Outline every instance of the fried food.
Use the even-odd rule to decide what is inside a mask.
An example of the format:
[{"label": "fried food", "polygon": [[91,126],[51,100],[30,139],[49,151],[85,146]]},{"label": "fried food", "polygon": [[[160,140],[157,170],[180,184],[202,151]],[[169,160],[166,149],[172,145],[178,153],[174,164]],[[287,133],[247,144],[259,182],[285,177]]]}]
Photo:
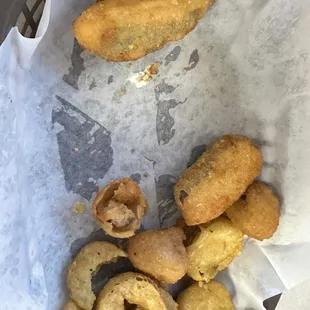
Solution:
[{"label": "fried food", "polygon": [[129,178],[123,178],[118,181],[111,182],[98,193],[92,207],[93,215],[97,222],[104,230],[108,234],[114,237],[121,238],[128,238],[134,235],[136,230],[140,228],[142,219],[147,209],[147,203],[138,184]]},{"label": "fried food", "polygon": [[89,52],[112,61],[129,61],[136,60],[162,47],[168,42],[182,39],[186,34],[195,28],[198,22],[204,15],[214,0],[198,0],[194,1],[182,0],[109,0],[103,0],[92,5],[77,18],[73,25],[73,32],[80,45]]},{"label": "fried food", "polygon": [[229,293],[223,284],[213,280],[207,283],[200,284],[196,283],[192,285],[183,291],[178,297],[177,301],[179,305],[179,310],[234,310],[236,309],[232,301]]},{"label": "fried food", "polygon": [[243,244],[243,234],[227,217],[222,216],[209,223],[205,224],[199,226],[200,232],[191,244],[186,248],[189,259],[189,264],[187,274],[196,281],[203,281],[208,282],[216,276],[218,272],[226,268],[242,250]]},{"label": "fried food", "polygon": [[185,235],[181,228],[176,227],[172,227],[167,229],[145,231],[138,234],[129,239],[128,250],[128,256],[134,266],[138,269],[152,276],[161,282],[166,283],[175,283],[186,274],[188,263],[188,257],[183,242],[185,239]]},{"label": "fried food", "polygon": [[98,271],[103,264],[114,262],[120,257],[127,257],[126,253],[111,243],[97,241],[99,242],[94,242],[87,245],[79,252],[71,264],[68,269],[67,283],[69,291],[70,297],[78,307],[87,310],[91,310],[96,299],[96,297],[92,290],[91,283],[92,276]]},{"label": "fried food", "polygon": [[183,173],[174,188],[175,198],[177,204],[181,210],[187,225],[195,225],[208,222],[224,213],[227,208],[240,198],[240,197],[259,174],[263,164],[262,153],[248,137],[237,135],[226,135],[215,141],[207,151],[189,168]]},{"label": "fried food", "polygon": [[110,280],[99,294],[97,305],[97,310],[125,310],[125,303],[138,306],[138,309],[151,310],[176,310],[177,306],[170,295],[158,287],[151,279],[144,275],[137,273],[131,272],[120,274]]},{"label": "fried food", "polygon": [[75,304],[72,300],[69,300],[64,307],[63,310],[83,310]]},{"label": "fried food", "polygon": [[226,210],[226,214],[231,220],[242,232],[250,237],[260,240],[271,238],[277,229],[280,217],[280,203],[278,198],[267,185],[256,180],[254,183],[250,185],[244,195],[236,202],[232,206]]}]

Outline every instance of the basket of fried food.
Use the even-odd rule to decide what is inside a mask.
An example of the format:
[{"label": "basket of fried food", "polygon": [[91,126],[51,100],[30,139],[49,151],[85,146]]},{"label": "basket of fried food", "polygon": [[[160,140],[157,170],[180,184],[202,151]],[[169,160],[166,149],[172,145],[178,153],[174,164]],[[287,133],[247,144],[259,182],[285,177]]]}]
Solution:
[{"label": "basket of fried food", "polygon": [[[223,284],[215,280],[217,274],[229,266],[237,256],[242,254],[244,235],[261,241],[271,238],[279,225],[280,211],[279,199],[268,185],[257,180],[263,166],[263,157],[259,148],[247,137],[239,135],[225,135],[212,143],[193,165],[182,173],[174,188],[175,200],[183,216],[171,227],[153,230],[141,230],[141,221],[147,210],[146,200],[138,184],[127,178],[112,182],[99,191],[92,207],[95,220],[106,233],[112,237],[128,239],[122,249],[111,243],[103,241],[92,242],[81,249],[68,268],[67,281],[69,299],[64,309],[105,310],[143,309],[148,310],[233,310],[235,307],[228,291]],[[132,272],[117,273],[109,279],[97,296],[92,289],[92,278],[103,265],[115,262],[119,259],[128,259],[132,265]],[[186,277],[190,280],[188,286],[174,299],[165,288],[176,283]]]}]

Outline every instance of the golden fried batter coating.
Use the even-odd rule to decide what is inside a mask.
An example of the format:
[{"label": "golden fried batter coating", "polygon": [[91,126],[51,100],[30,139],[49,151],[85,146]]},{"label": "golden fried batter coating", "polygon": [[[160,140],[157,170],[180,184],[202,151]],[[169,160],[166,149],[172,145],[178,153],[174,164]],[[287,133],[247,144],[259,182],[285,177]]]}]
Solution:
[{"label": "golden fried batter coating", "polygon": [[116,261],[118,257],[125,257],[128,255],[123,251],[112,244],[107,242],[101,242],[94,242],[87,245],[79,252],[71,264],[68,269],[67,283],[71,299],[73,300],[76,305],[85,310],[91,310],[96,299],[96,295],[92,292],[91,281],[92,277],[98,270],[104,264]]},{"label": "golden fried batter coating", "polygon": [[64,307],[63,310],[83,310],[75,304],[72,300],[69,300]]},{"label": "golden fried batter coating", "polygon": [[167,229],[145,231],[138,234],[129,239],[128,250],[128,256],[134,266],[138,269],[152,276],[161,282],[166,283],[175,283],[186,274],[188,263],[188,257],[182,240],[185,240],[185,236],[181,228],[176,227],[172,227]]},{"label": "golden fried batter coating", "polygon": [[232,301],[229,293],[223,284],[213,280],[207,283],[200,284],[196,283],[192,285],[183,291],[178,297],[177,301],[179,305],[179,310],[234,310],[236,309]]},{"label": "golden fried batter coating", "polygon": [[125,178],[111,182],[98,193],[92,207],[94,217],[99,225],[104,229],[106,233],[114,237],[121,238],[128,238],[134,235],[136,230],[140,228],[142,219],[147,209],[147,203],[139,187],[139,185],[129,178]]},{"label": "golden fried batter coating", "polygon": [[187,225],[195,225],[208,222],[224,213],[226,209],[239,199],[246,189],[260,173],[263,164],[262,153],[253,143],[250,139],[244,136],[236,135],[226,135],[215,141],[207,151],[189,168],[182,174],[174,189],[176,203],[181,210]]},{"label": "golden fried batter coating", "polygon": [[177,306],[170,295],[158,287],[151,279],[144,275],[137,273],[130,272],[126,273],[120,274],[110,280],[99,294],[96,310],[125,310],[125,304],[137,305],[138,309],[151,310],[176,310]]},{"label": "golden fried batter coating", "polygon": [[243,244],[243,233],[227,218],[222,216],[207,224],[200,225],[199,227],[201,231],[190,245],[186,248],[188,253],[189,263],[187,274],[196,281],[203,281],[208,282],[216,276],[218,272],[226,268],[242,250]]},{"label": "golden fried batter coating", "polygon": [[204,15],[214,0],[197,0],[193,1],[181,0],[103,0],[91,5],[73,24],[73,32],[81,46],[89,52],[112,61],[132,61],[140,58],[155,50],[159,49],[169,42],[182,39],[187,33],[194,29],[198,22]]},{"label": "golden fried batter coating", "polygon": [[277,229],[279,224],[280,212],[280,203],[278,198],[267,185],[256,180],[254,183],[250,185],[244,195],[236,202],[232,206],[226,210],[226,214],[231,220],[242,232],[250,237],[260,240],[271,238]]}]

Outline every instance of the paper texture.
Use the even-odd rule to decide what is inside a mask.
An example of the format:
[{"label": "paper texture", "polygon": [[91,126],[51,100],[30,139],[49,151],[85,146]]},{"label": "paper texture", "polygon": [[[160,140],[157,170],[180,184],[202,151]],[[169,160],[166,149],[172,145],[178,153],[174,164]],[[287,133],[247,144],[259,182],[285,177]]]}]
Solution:
[{"label": "paper texture", "polygon": [[[181,172],[196,159],[211,141],[226,133],[239,133],[252,137],[264,151],[265,164],[261,179],[272,184],[282,200],[282,214],[280,228],[271,240],[260,242],[246,239],[244,251],[219,278],[226,283],[232,294],[237,309],[263,309],[262,301],[310,278],[310,270],[307,263],[310,254],[309,211],[310,108],[309,103],[310,38],[306,31],[310,28],[309,1],[268,0],[218,0],[195,29],[181,41],[170,43],[163,48],[133,63],[109,63],[82,50],[74,40],[71,29],[72,22],[91,1],[55,0],[46,4],[46,9],[37,40],[23,39],[14,28],[0,49],[0,189],[0,309],[55,310],[62,306],[67,297],[65,285],[66,267],[81,246],[93,240],[109,239],[98,229],[91,216],[90,206],[96,190],[112,179],[129,176],[139,182],[151,207],[143,223],[143,228],[165,227],[175,221],[179,213],[173,201],[173,186]],[[155,62],[160,62],[159,73],[149,83],[140,88],[128,79]],[[95,280],[95,285],[98,290],[116,268],[129,269],[125,263],[101,272]],[[86,214],[74,215],[71,207],[78,200],[82,200],[88,206]]]}]

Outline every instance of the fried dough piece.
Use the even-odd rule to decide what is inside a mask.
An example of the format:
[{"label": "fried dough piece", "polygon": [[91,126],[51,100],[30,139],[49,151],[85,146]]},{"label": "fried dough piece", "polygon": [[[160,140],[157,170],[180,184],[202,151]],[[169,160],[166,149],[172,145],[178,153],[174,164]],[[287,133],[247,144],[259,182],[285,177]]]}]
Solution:
[{"label": "fried dough piece", "polygon": [[127,254],[122,250],[110,243],[102,241],[98,241],[89,244],[82,248],[71,264],[68,269],[67,283],[70,296],[76,305],[81,308],[87,310],[91,310],[96,299],[96,297],[92,290],[91,283],[92,276],[98,271],[103,264],[114,262],[120,257],[127,257]]},{"label": "fried dough piece", "polygon": [[168,42],[182,39],[186,34],[195,28],[198,22],[204,15],[214,0],[196,0],[194,1],[182,0],[105,0],[96,3],[92,5],[77,18],[73,25],[73,32],[81,46],[89,52],[112,61],[129,61],[136,60],[162,47]]},{"label": "fried dough piece", "polygon": [[224,285],[216,281],[213,280],[208,283],[199,284],[197,283],[193,284],[182,292],[179,294],[177,301],[179,305],[179,310],[234,310],[236,309],[232,301],[229,293]]},{"label": "fried dough piece", "polygon": [[176,310],[177,306],[170,295],[157,286],[151,279],[144,275],[137,273],[130,272],[126,273],[120,274],[110,280],[102,290],[99,295],[96,310],[125,310],[125,302],[129,304],[138,306],[138,309],[151,310]]},{"label": "fried dough piece", "polygon": [[189,263],[187,274],[196,281],[203,281],[208,282],[216,276],[218,272],[226,268],[242,250],[243,244],[243,233],[227,218],[222,216],[207,224],[200,225],[199,227],[201,231],[190,245],[186,248],[188,253]]},{"label": "fried dough piece", "polygon": [[69,300],[64,307],[63,310],[83,310],[75,304],[72,300]]},{"label": "fried dough piece", "polygon": [[186,273],[188,262],[188,256],[182,240],[185,240],[185,236],[181,228],[176,227],[172,227],[167,229],[145,231],[138,234],[129,239],[128,250],[128,256],[133,265],[138,269],[152,276],[161,282],[168,284],[173,284],[183,277]]},{"label": "fried dough piece", "polygon": [[118,181],[111,182],[98,193],[92,207],[93,215],[97,222],[104,230],[108,234],[114,237],[121,238],[128,238],[134,235],[136,230],[140,228],[142,219],[147,209],[147,203],[138,184],[129,178],[123,178]]},{"label": "fried dough piece", "polygon": [[271,238],[277,229],[280,217],[280,203],[278,198],[267,185],[256,180],[254,183],[250,185],[244,195],[236,202],[232,206],[226,210],[226,214],[231,220],[242,232],[250,237],[260,240]]},{"label": "fried dough piece", "polygon": [[175,199],[177,204],[181,210],[187,225],[195,225],[208,222],[224,213],[227,208],[240,198],[240,197],[259,174],[262,168],[263,162],[261,151],[256,147],[250,139],[244,136],[236,135],[226,135],[215,141],[207,151],[189,168],[183,173],[174,188]]}]

